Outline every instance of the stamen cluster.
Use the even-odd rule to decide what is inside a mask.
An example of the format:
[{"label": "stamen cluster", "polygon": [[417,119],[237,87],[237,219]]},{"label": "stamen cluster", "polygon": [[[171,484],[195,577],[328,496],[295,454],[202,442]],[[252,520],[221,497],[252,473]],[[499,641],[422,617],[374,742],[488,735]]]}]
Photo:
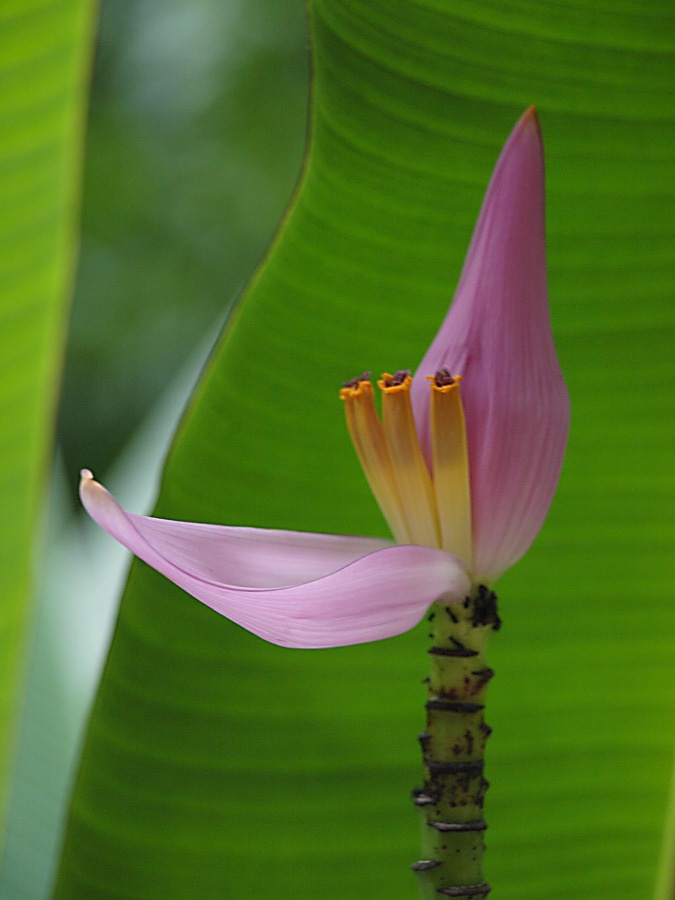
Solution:
[{"label": "stamen cluster", "polygon": [[381,394],[381,418],[376,409],[375,392],[368,373],[345,384],[339,394],[345,403],[346,420],[354,447],[372,491],[394,536],[399,543],[416,544],[442,548],[455,554],[472,566],[471,508],[466,430],[460,392],[461,376],[453,376],[448,369],[441,369],[428,378],[431,394],[432,469],[425,461],[417,434],[410,397],[410,389],[413,380],[409,370],[400,370],[394,374],[384,373],[378,383]]}]

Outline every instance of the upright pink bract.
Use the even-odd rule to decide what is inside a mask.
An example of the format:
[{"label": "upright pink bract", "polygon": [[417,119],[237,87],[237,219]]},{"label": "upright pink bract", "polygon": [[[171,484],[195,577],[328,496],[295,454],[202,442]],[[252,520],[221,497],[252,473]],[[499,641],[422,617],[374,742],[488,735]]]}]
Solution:
[{"label": "upright pink bract", "polygon": [[556,488],[563,459],[569,424],[569,399],[553,343],[547,289],[544,211],[544,166],[541,136],[536,111],[531,107],[515,127],[501,153],[486,194],[451,309],[418,368],[412,389],[412,399],[419,439],[430,466],[429,391],[424,378],[443,367],[461,375],[468,442],[474,551],[473,580],[489,583],[524,554],[540,530]]}]

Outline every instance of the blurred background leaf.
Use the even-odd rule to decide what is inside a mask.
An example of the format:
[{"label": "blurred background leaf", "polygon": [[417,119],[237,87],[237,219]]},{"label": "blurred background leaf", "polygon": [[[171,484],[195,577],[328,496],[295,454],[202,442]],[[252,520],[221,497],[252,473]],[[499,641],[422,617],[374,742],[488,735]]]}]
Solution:
[{"label": "blurred background leaf", "polygon": [[[107,650],[128,563],[126,554],[84,515],[72,511],[72,480],[67,477],[59,454],[54,467],[43,560],[37,586],[37,608],[27,684],[25,690],[25,712],[20,735],[0,881],[1,900],[32,900],[49,896],[74,757],[89,704]],[[112,488],[127,501],[149,506],[156,491],[158,471],[176,423],[207,352],[203,345],[169,386],[107,474]]]},{"label": "blurred background leaf", "polygon": [[0,493],[3,515],[0,527],[0,773],[0,832],[4,823],[6,783],[12,762],[18,704],[22,698],[22,674],[31,614],[35,539],[51,450],[57,388],[63,350],[64,323],[72,284],[77,201],[79,193],[84,113],[91,48],[92,6],[87,0],[24,0],[20,2],[0,2],[0,278],[3,290],[0,305]]},{"label": "blurred background leaf", "polygon": [[[64,804],[82,723],[107,648],[114,607],[126,566],[124,553],[80,516],[75,485],[84,458],[91,461],[129,501],[150,507],[166,442],[213,339],[214,328],[270,238],[296,179],[304,147],[307,98],[306,26],[303,0],[291,0],[282,8],[272,0],[226,4],[112,0],[103,4],[94,67],[85,164],[81,249],[57,433],[59,453],[53,474],[43,561],[37,576],[37,601],[29,673],[23,692],[24,711],[0,875],[0,898],[30,900],[48,895],[62,823]],[[18,4],[37,33],[54,37],[54,4],[43,3],[32,10]],[[9,46],[21,33],[8,28],[2,34]],[[58,158],[52,158],[52,177],[59,182]],[[12,93],[16,82],[2,81]],[[43,399],[53,403],[52,387]]]},{"label": "blurred background leaf", "polygon": [[103,4],[92,92],[85,170],[82,249],[59,419],[59,442],[67,472],[77,472],[85,457],[98,472],[104,472],[193,349],[222,317],[261,255],[296,180],[304,145],[307,96],[306,36],[303,0],[275,3],[268,0],[215,2],[208,0],[117,0]]},{"label": "blurred background leaf", "polygon": [[[666,362],[672,338],[672,222],[666,212],[672,189],[672,11],[664,1],[645,4],[580,2],[559,9],[543,3],[317,2],[312,4],[317,57],[312,156],[300,201],[202,385],[171,454],[158,510],[163,515],[218,521],[378,533],[383,529],[344,434],[336,386],[361,369],[416,364],[447,307],[494,158],[517,116],[531,101],[539,105],[547,145],[552,306],[558,343],[574,402],[573,434],[563,483],[545,531],[527,559],[499,583],[506,628],[494,642],[491,722],[488,874],[502,897],[652,897],[672,744],[672,610],[666,561],[671,534],[661,513],[672,494],[672,473],[665,450]],[[72,815],[62,896],[414,896],[415,819],[404,798],[420,772],[414,735],[422,723],[425,631],[378,645],[317,654],[280,651],[243,634],[135,564],[91,730]],[[296,177],[302,146],[306,75],[303,5],[262,2],[177,4],[142,1],[105,6],[91,126],[84,248],[60,429],[69,479],[83,463],[103,473],[191,345],[226,306],[259,255]],[[110,106],[96,141],[97,108]],[[211,93],[197,84],[211,72]]]}]

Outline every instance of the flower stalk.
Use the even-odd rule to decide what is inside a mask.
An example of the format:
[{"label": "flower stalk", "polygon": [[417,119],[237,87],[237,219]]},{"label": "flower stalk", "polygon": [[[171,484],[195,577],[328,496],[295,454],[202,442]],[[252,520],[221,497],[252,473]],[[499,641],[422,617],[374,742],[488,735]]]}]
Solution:
[{"label": "flower stalk", "polygon": [[484,720],[484,708],[487,686],[494,673],[487,665],[486,656],[489,634],[500,626],[494,593],[481,585],[461,604],[446,605],[440,600],[433,605],[430,617],[433,627],[426,709],[426,729],[419,737],[423,755],[424,785],[412,793],[421,818],[422,858],[411,867],[417,874],[423,900],[444,896],[470,898],[486,896],[491,891],[483,876],[484,833],[487,826],[483,814],[483,803],[488,784],[484,777],[484,749],[491,730]]}]

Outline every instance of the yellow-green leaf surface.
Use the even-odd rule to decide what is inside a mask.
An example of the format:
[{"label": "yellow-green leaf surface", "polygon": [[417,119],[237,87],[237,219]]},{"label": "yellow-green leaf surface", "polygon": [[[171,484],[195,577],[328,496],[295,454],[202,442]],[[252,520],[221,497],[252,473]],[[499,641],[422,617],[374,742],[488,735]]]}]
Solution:
[{"label": "yellow-green leaf surface", "polygon": [[3,787],[10,760],[13,731],[20,694],[21,662],[29,613],[33,540],[50,452],[63,342],[64,323],[74,258],[74,229],[90,41],[92,6],[89,0],[0,0],[0,422],[0,496],[2,503],[0,534],[0,768]]},{"label": "yellow-green leaf surface", "polygon": [[[673,226],[667,203],[673,191],[672,6],[666,2],[452,2],[440,0],[313,0],[309,5],[314,74],[308,159],[295,201],[271,250],[243,296],[179,429],[165,469],[157,515],[179,519],[379,534],[384,528],[348,443],[336,390],[342,381],[362,371],[415,367],[447,308],[492,165],[513,123],[529,103],[538,105],[547,148],[550,281],[555,335],[573,399],[573,429],[561,487],[545,529],[531,553],[499,585],[504,628],[493,642],[490,721],[487,873],[498,897],[516,900],[581,897],[645,900],[653,896],[666,811],[673,739],[672,598],[668,596],[665,508],[674,481],[665,448],[666,374],[670,344]],[[201,606],[141,564],[134,563],[88,735],[73,801],[58,891],[60,897],[413,898],[417,823],[407,792],[420,779],[416,733],[422,724],[426,629],[374,645],[329,651],[290,651],[266,645]]]}]

